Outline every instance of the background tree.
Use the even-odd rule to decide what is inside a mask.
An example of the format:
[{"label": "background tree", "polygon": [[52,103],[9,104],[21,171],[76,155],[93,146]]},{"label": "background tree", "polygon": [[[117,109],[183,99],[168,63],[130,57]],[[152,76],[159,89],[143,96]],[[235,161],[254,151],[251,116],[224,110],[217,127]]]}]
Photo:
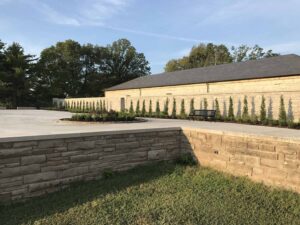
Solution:
[{"label": "background tree", "polygon": [[230,55],[230,51],[228,49],[225,45],[215,45],[212,43],[208,43],[210,44],[200,44],[196,46],[192,47],[191,51],[190,51],[189,55],[179,59],[175,59],[171,60],[166,64],[165,69],[166,72],[170,72],[178,70],[182,70],[186,69],[202,67],[221,64],[228,63],[230,63],[232,60]]},{"label": "background tree", "polygon": [[241,45],[237,47],[231,47],[231,52],[224,44],[216,45],[212,43],[208,44],[200,44],[193,47],[188,55],[178,59],[173,59],[167,62],[165,66],[165,72],[170,72],[180,70],[195,68],[210,66],[235,62],[240,62],[249,60],[253,60],[270,57],[277,56],[280,54],[275,53],[271,50],[264,51],[264,49],[257,45],[250,47],[246,45]]},{"label": "background tree", "polygon": [[12,43],[8,48],[3,51],[4,46],[1,42],[0,57],[2,58],[0,63],[3,70],[0,74],[1,97],[2,101],[11,107],[22,106],[27,105],[31,103],[31,71],[33,64],[31,63],[35,60],[33,55],[26,55],[23,48],[17,43]]},{"label": "background tree", "polygon": [[150,74],[150,70],[149,63],[145,58],[144,53],[138,53],[136,50],[127,39],[121,39],[114,42],[106,47],[105,55],[104,59],[103,72],[108,75],[108,85],[111,86],[142,76]]}]

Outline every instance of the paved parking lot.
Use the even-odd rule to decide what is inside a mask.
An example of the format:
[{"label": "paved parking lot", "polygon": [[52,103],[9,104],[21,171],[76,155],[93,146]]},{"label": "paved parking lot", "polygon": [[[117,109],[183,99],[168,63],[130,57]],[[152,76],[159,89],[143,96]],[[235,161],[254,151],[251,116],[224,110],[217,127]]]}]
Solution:
[{"label": "paved parking lot", "polygon": [[296,130],[281,128],[277,128],[257,126],[246,125],[227,123],[191,121],[183,120],[159,119],[147,119],[147,122],[133,123],[89,123],[61,121],[60,119],[71,117],[71,113],[67,112],[40,110],[0,110],[0,138],[32,136],[42,135],[63,134],[83,133],[92,132],[111,131],[126,130],[141,129],[162,128],[185,127],[214,130],[221,132],[228,132],[258,135],[263,135],[281,138],[300,139],[300,130]]}]

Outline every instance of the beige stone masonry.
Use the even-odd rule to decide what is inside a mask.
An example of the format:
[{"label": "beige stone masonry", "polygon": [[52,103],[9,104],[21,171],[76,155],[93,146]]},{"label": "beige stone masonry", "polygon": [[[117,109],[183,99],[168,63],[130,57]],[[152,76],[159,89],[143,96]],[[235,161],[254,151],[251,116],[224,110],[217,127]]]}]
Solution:
[{"label": "beige stone masonry", "polygon": [[112,131],[91,133],[55,135],[0,139],[0,202],[8,202],[16,200],[24,200],[28,198],[41,195],[61,189],[76,181],[89,180],[101,178],[104,171],[108,169],[119,171],[124,170],[140,165],[161,160],[172,160],[187,152],[191,152],[202,166],[206,166],[238,176],[246,176],[255,181],[300,192],[300,144],[299,140],[224,132],[192,128],[158,128],[153,129],[118,131]]}]

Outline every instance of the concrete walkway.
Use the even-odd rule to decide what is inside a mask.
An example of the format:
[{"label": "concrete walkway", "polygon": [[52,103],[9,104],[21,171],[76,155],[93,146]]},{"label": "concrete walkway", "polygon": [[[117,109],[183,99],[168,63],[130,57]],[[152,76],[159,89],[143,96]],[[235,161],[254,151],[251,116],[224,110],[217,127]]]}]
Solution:
[{"label": "concrete walkway", "polygon": [[296,130],[283,128],[278,128],[227,123],[196,121],[161,119],[147,119],[147,122],[133,123],[93,123],[60,121],[61,118],[67,118],[71,117],[71,113],[67,112],[50,111],[42,110],[0,110],[0,140],[15,137],[24,137],[42,135],[65,134],[69,134],[95,132],[110,131],[133,130],[140,129],[163,128],[193,128],[211,130],[219,132],[234,133],[259,136],[267,136],[279,138],[300,140],[300,130]]}]

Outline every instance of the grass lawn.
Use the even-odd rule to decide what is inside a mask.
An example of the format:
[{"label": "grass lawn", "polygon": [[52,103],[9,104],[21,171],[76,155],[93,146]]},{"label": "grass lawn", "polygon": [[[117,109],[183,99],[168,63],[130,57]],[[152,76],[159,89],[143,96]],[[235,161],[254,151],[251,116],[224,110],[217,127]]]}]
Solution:
[{"label": "grass lawn", "polygon": [[300,195],[291,192],[271,189],[260,184],[256,184],[244,178],[237,178],[217,172],[207,168],[176,165],[172,163],[161,163],[153,165],[141,167],[102,180],[85,183],[74,184],[68,189],[42,197],[33,199],[25,203],[21,203],[0,207],[0,224],[29,224],[42,225],[51,224],[55,225],[60,224],[76,225],[81,224],[172,224],[205,224],[236,224],[240,225],[249,224],[281,224],[285,225],[300,224]]}]

